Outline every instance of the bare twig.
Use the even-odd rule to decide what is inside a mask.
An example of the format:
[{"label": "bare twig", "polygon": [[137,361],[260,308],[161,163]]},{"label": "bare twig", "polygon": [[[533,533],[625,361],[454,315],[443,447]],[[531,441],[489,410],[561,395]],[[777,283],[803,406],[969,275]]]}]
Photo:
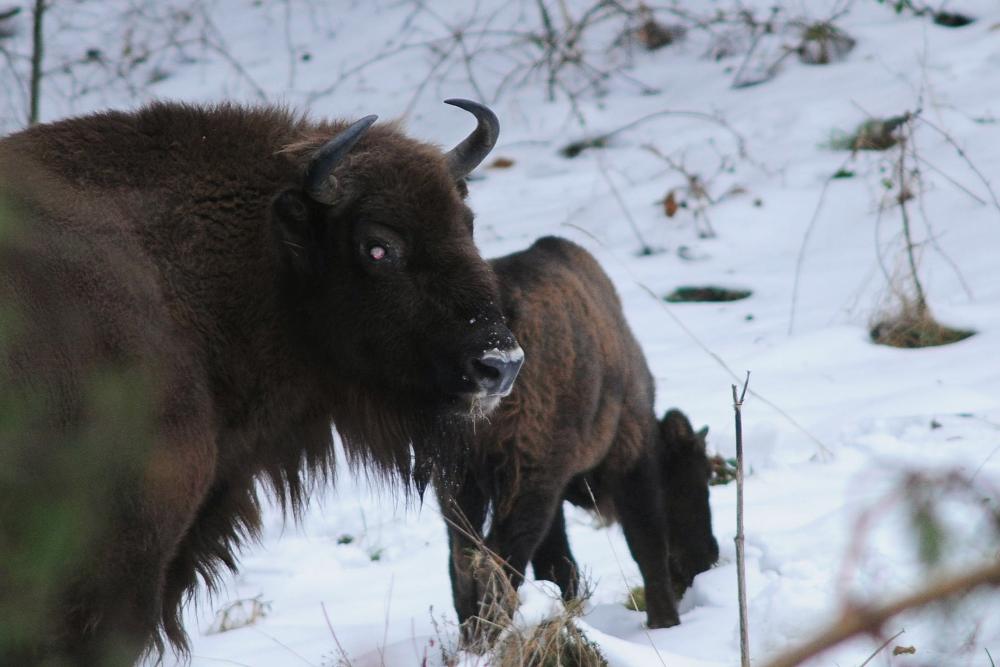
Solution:
[{"label": "bare twig", "polygon": [[[762,22],[758,22],[749,10],[742,10],[740,14],[746,25],[754,34],[754,38],[741,64],[732,80],[731,87],[735,89],[750,87],[769,81],[775,77],[785,59],[797,51],[797,49],[786,47],[782,48],[780,55],[772,60],[762,72],[755,72],[753,76],[747,76],[746,72],[761,41],[765,36],[777,32],[779,27],[776,23],[776,18],[781,11],[781,7],[772,7],[770,17]],[[791,21],[786,25],[792,25]]]},{"label": "bare twig", "polygon": [[939,579],[921,590],[888,603],[880,605],[853,606],[846,609],[837,621],[800,646],[767,663],[765,667],[794,667],[855,636],[876,632],[888,620],[905,611],[920,608],[938,601],[963,596],[982,586],[1000,587],[1000,561],[995,561],[962,574]]},{"label": "bare twig", "polygon": [[320,605],[327,627],[337,647],[340,658],[344,665],[349,667],[351,663],[349,655],[344,648],[335,632],[324,603],[322,601]]},{"label": "bare twig", "polygon": [[549,69],[547,81],[547,98],[550,102],[555,100],[555,82],[557,67],[553,65],[558,41],[548,10],[545,4],[544,0],[536,0],[537,7],[544,31],[544,41],[546,45],[544,57]]},{"label": "bare twig", "polygon": [[731,384],[735,419],[736,452],[737,464],[736,468],[737,496],[736,504],[737,516],[737,526],[735,539],[737,570],[740,628],[741,667],[750,667],[749,636],[744,547],[745,546],[743,502],[744,480],[742,424],[741,410],[747,391],[751,372],[747,371],[741,394],[737,395],[737,385]]},{"label": "bare twig", "polygon": [[386,596],[385,611],[383,634],[382,642],[378,649],[381,660],[382,666],[385,667],[385,650],[388,645],[388,637],[390,621],[390,616],[391,602],[394,584],[394,576],[390,580],[389,588]]},{"label": "bare twig", "polygon": [[864,662],[859,665],[859,667],[864,667],[867,665],[882,651],[893,641],[900,636],[905,633],[905,629],[900,631],[890,637],[881,644]]},{"label": "bare twig", "polygon": [[441,66],[446,63],[458,44],[464,44],[460,41],[456,41],[453,45],[442,51],[434,63],[429,69],[427,74],[421,82],[416,88],[409,102],[403,112],[401,117],[406,118],[411,114],[424,90],[431,82]]},{"label": "bare twig", "polygon": [[250,626],[252,630],[268,639],[282,648],[292,655],[299,659],[303,663],[311,667],[318,667],[287,644],[272,635],[257,628]]},{"label": "bare twig", "polygon": [[1000,451],[1000,444],[998,444],[982,462],[973,473],[970,478],[970,482],[974,480],[982,470],[985,465],[989,462],[998,451]]},{"label": "bare twig", "polygon": [[406,43],[388,50],[383,50],[375,55],[342,70],[337,79],[325,87],[311,92],[306,99],[306,105],[312,105],[321,99],[332,94],[346,81],[363,71],[370,66],[415,49],[424,48],[436,42],[428,41],[417,43]]},{"label": "bare twig", "polygon": [[204,41],[204,46],[218,55],[242,78],[248,83],[257,98],[262,102],[266,102],[268,98],[267,92],[263,88],[235,56],[229,50],[224,40],[221,32],[206,12],[203,16],[205,24],[206,33],[215,33],[211,36],[206,34]]},{"label": "bare twig", "polygon": [[[885,206],[882,202],[877,209],[875,223],[873,227],[876,258],[877,264],[885,282],[892,294],[900,300],[900,302],[905,302],[905,294],[901,291],[887,265],[880,239]],[[898,234],[892,237],[890,242],[897,238]]]},{"label": "bare twig", "polygon": [[33,11],[33,27],[30,84],[30,103],[28,125],[36,124],[39,120],[40,90],[42,75],[42,65],[44,54],[43,18],[46,9],[45,0],[35,0]]},{"label": "bare twig", "polygon": [[938,174],[950,182],[954,186],[962,191],[976,202],[984,206],[989,205],[987,201],[975,193],[951,176],[935,165],[918,154],[913,155],[917,161],[932,171]]},{"label": "bare twig", "polygon": [[724,119],[718,115],[706,112],[687,110],[675,110],[667,109],[644,115],[617,128],[592,137],[582,142],[577,142],[587,147],[604,146],[615,136],[654,119],[667,116],[686,117],[709,121],[718,125],[729,132],[736,141],[738,156],[743,159],[747,158],[746,139],[738,132]]},{"label": "bare twig", "polygon": [[640,254],[645,255],[653,254],[652,248],[644,239],[638,226],[628,208],[617,187],[614,183],[609,174],[601,156],[597,160],[600,173],[605,181],[608,185],[615,199],[622,211],[632,230],[640,244]]},{"label": "bare twig", "polygon": [[287,85],[288,89],[294,89],[296,84],[298,58],[296,52],[295,44],[292,35],[292,9],[291,0],[283,0],[283,16],[285,45],[288,58],[288,66]]},{"label": "bare twig", "polygon": [[[958,264],[951,258],[938,241],[925,206],[925,188],[919,187],[917,194],[918,209],[927,232],[927,240],[942,259],[947,263],[954,273],[967,296],[971,300],[975,299],[971,287],[966,280]],[[920,156],[916,149],[915,142],[910,142],[911,155],[915,160],[936,171],[946,178],[950,178]],[[985,201],[979,200],[985,205]]]},{"label": "bare twig", "polygon": [[843,161],[836,171],[829,175],[824,182],[819,198],[802,239],[796,261],[792,291],[792,296],[789,317],[788,335],[792,335],[793,331],[798,298],[800,279],[807,245],[822,210],[828,190],[831,184],[853,158],[853,155]]},{"label": "bare twig", "polygon": [[[715,238],[716,234],[708,213],[709,208],[719,203],[733,193],[733,188],[716,198],[710,192],[716,178],[730,169],[731,164],[728,156],[720,155],[719,164],[715,173],[706,178],[687,169],[682,159],[679,161],[662,152],[655,146],[647,143],[640,146],[666,163],[671,170],[681,175],[685,181],[685,185],[680,189],[686,192],[693,204],[685,207],[691,211],[695,225],[695,229],[700,238]],[[670,197],[675,190],[671,189],[666,197]],[[698,227],[703,223],[703,229]]]},{"label": "bare twig", "polygon": [[939,134],[948,143],[953,147],[956,152],[979,179],[981,183],[985,186],[992,200],[993,206],[1000,213],[1000,200],[989,181],[978,167],[974,164],[965,151],[949,133],[921,115],[920,121],[927,126]]}]

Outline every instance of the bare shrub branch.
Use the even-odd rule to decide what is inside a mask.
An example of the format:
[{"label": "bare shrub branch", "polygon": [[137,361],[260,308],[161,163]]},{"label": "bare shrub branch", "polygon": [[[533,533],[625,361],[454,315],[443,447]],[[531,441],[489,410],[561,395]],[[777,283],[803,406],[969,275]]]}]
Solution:
[{"label": "bare shrub branch", "polygon": [[1000,560],[976,568],[965,573],[939,579],[917,592],[881,605],[863,605],[853,606],[846,610],[837,621],[799,646],[765,664],[765,667],[794,667],[851,638],[866,634],[876,634],[888,620],[908,610],[921,608],[936,602],[963,596],[981,587],[1000,587]]}]

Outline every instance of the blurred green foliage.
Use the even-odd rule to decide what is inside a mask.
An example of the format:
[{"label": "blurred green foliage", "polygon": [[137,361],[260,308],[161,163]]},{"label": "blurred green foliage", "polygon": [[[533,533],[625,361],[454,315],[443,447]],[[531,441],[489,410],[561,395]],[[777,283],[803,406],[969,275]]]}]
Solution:
[{"label": "blurred green foliage", "polygon": [[[111,500],[128,482],[141,479],[153,427],[149,390],[150,375],[129,364],[107,365],[73,357],[74,351],[42,344],[49,323],[45,310],[30,302],[31,288],[18,294],[18,268],[31,264],[41,245],[25,243],[27,223],[0,199],[0,620],[0,663],[62,665],[65,660],[35,653],[53,645],[65,619],[69,593],[79,581],[86,581],[91,563],[100,558],[99,546],[115,539],[111,524],[120,509]],[[53,348],[63,354],[50,359]],[[115,662],[109,655],[100,664]]]}]

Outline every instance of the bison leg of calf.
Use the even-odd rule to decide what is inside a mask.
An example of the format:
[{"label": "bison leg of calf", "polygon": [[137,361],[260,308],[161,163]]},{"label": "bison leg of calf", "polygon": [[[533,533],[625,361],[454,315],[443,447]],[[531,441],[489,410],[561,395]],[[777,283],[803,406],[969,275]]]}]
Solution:
[{"label": "bison leg of calf", "polygon": [[650,628],[671,627],[680,624],[669,568],[669,546],[664,495],[659,483],[658,466],[645,459],[625,476],[615,495],[615,502],[619,517],[631,554],[639,566],[644,581],[647,610],[647,623]]},{"label": "bison leg of calf", "polygon": [[559,586],[564,600],[571,600],[579,594],[579,582],[577,566],[570,549],[566,532],[564,510],[560,502],[547,534],[538,547],[531,561],[534,572],[536,578],[543,579],[554,582]]}]

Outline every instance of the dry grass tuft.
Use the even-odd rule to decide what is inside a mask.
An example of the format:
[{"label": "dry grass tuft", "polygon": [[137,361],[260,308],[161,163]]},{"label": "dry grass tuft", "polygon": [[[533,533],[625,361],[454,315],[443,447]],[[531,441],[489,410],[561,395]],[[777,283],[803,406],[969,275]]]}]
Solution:
[{"label": "dry grass tuft", "polygon": [[870,338],[874,343],[901,348],[919,348],[945,345],[963,340],[975,334],[972,330],[955,329],[942,324],[936,320],[927,308],[921,308],[911,302],[904,302],[903,306],[894,313],[880,317],[870,327]]},{"label": "dry grass tuft", "polygon": [[886,118],[871,118],[864,121],[851,134],[836,134],[831,137],[829,147],[835,150],[866,151],[886,151],[900,143],[902,126],[911,119],[910,113]]},{"label": "dry grass tuft", "polygon": [[498,667],[606,667],[608,663],[595,643],[588,639],[574,621],[582,614],[585,601],[590,595],[590,586],[583,582],[581,597],[563,604],[560,613],[530,627],[522,627],[513,621],[519,602],[516,591],[511,584],[502,560],[481,545],[472,559],[478,586],[482,596],[479,617],[467,620],[462,629],[462,649],[485,656],[486,664]]},{"label": "dry grass tuft", "polygon": [[523,629],[512,627],[506,632],[493,652],[493,660],[489,663],[500,667],[607,667],[608,663],[597,645],[582,632],[573,620],[582,613],[583,600],[575,600],[567,603],[562,613],[531,628]]},{"label": "dry grass tuft", "polygon": [[634,30],[634,36],[647,51],[654,51],[682,40],[687,35],[687,29],[684,25],[678,24],[666,25],[650,17]]},{"label": "dry grass tuft", "polygon": [[824,21],[805,25],[802,30],[801,42],[797,50],[800,61],[807,64],[824,65],[843,60],[856,45],[856,41],[839,27],[828,21]]},{"label": "dry grass tuft", "polygon": [[472,652],[481,654],[488,653],[504,630],[512,625],[512,620],[519,603],[517,592],[512,585],[503,564],[502,560],[486,549],[481,543],[472,558],[472,566],[480,597],[478,615],[465,621],[462,628],[463,648]]},{"label": "dry grass tuft", "polygon": [[217,634],[252,625],[267,616],[271,608],[271,602],[262,600],[262,595],[251,598],[241,599],[230,603],[217,612],[215,620],[205,634]]}]

